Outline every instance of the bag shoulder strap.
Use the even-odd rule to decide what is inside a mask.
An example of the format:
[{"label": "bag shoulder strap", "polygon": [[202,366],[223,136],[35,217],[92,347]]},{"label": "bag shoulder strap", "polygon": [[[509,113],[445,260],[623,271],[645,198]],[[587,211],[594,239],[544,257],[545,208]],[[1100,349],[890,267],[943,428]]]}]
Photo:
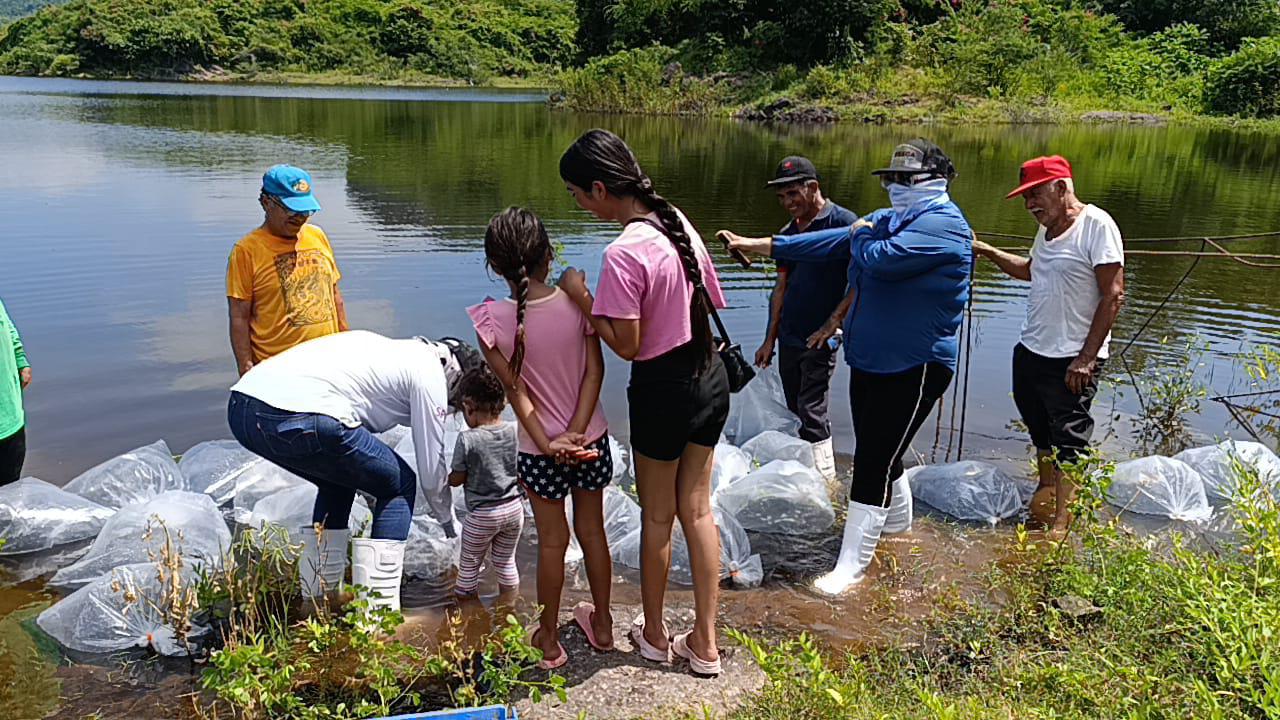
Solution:
[{"label": "bag shoulder strap", "polygon": [[[732,344],[728,332],[719,315],[712,299],[706,287],[705,281],[700,285],[699,290],[702,294],[710,311],[711,316],[723,342],[726,346]],[[627,221],[626,225],[637,223],[643,223],[652,227],[670,240],[670,235],[663,224],[648,217],[638,217]]]}]

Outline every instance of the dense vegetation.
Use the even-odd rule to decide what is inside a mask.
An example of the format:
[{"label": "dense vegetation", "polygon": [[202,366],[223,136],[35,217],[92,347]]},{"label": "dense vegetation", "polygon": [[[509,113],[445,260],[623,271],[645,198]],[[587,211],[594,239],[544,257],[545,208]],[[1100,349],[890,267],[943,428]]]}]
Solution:
[{"label": "dense vegetation", "polygon": [[399,82],[453,79],[483,83],[503,77],[552,82],[567,107],[622,112],[693,113],[741,112],[750,117],[796,118],[1053,120],[1095,110],[1261,117],[1280,115],[1280,2],[1273,0],[821,0],[467,0],[74,0],[13,22],[0,32],[0,74],[167,77],[328,75]]},{"label": "dense vegetation", "polygon": [[569,0],[180,0],[76,0],[11,23],[0,36],[0,72],[14,74],[166,77],[185,75],[216,67],[247,76],[263,72],[312,73],[336,72],[389,79],[442,78],[482,81],[498,76],[519,77],[543,73],[568,61],[573,54],[574,6]]}]

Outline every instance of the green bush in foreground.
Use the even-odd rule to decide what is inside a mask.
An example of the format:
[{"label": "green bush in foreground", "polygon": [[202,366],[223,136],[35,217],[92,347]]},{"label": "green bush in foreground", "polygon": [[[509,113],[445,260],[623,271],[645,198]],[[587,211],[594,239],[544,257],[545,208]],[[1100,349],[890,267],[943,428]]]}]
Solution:
[{"label": "green bush in foreground", "polygon": [[[1067,543],[1045,551],[1020,532],[1010,558],[999,564],[992,577],[994,595],[1004,599],[998,606],[974,605],[964,612],[935,620],[921,646],[853,653],[839,669],[805,636],[769,648],[739,634],[771,679],[761,698],[733,717],[743,720],[815,718],[1280,718],[1280,506],[1254,475],[1237,466],[1241,482],[1232,520],[1239,526],[1239,546],[1195,550],[1180,538],[1142,540],[1110,524],[1078,524],[1079,548]],[[1077,505],[1083,509],[1097,505],[1101,484],[1093,482]]]}]

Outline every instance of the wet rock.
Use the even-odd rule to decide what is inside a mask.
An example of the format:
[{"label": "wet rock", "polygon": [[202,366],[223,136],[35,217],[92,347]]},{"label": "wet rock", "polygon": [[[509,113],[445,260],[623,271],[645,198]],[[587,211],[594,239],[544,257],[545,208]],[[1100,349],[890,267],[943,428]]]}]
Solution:
[{"label": "wet rock", "polygon": [[741,119],[758,121],[777,122],[799,124],[822,124],[838,122],[840,118],[839,113],[831,108],[812,106],[797,107],[792,100],[784,98],[766,105],[742,110],[737,116]]},{"label": "wet rock", "polygon": [[1083,114],[1080,118],[1083,122],[1106,124],[1115,124],[1162,125],[1166,123],[1166,118],[1151,114],[1113,111],[1096,111]]}]

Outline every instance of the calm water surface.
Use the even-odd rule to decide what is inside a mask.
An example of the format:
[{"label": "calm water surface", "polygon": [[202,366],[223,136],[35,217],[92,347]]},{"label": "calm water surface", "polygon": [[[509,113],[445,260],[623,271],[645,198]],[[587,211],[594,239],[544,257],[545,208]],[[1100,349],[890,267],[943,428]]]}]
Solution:
[{"label": "calm water surface", "polygon": [[[578,211],[557,175],[557,157],[580,132],[599,125],[629,140],[662,193],[682,207],[707,236],[720,227],[761,234],[781,226],[787,217],[762,185],[781,155],[801,152],[818,163],[829,197],[861,213],[886,204],[885,194],[867,171],[883,163],[897,142],[923,132],[950,152],[960,172],[952,193],[978,230],[1030,234],[1035,227],[1019,203],[1002,200],[1024,158],[1057,151],[1074,161],[1081,196],[1109,210],[1130,238],[1280,230],[1280,142],[1274,137],[1226,130],[1109,127],[775,128],[732,121],[598,116],[551,112],[530,92],[261,87],[0,79],[0,293],[23,334],[36,378],[28,394],[29,473],[60,484],[104,458],[163,437],[177,453],[202,440],[229,436],[224,419],[226,391],[236,378],[228,342],[223,280],[227,254],[236,240],[262,220],[256,197],[263,169],[285,161],[311,169],[324,210],[315,219],[335,245],[352,325],[394,335],[470,335],[463,307],[506,289],[483,269],[482,240],[488,217],[509,204],[536,209],[565,248],[566,261],[596,274],[602,248],[618,231]],[[1177,358],[1177,345],[1196,333],[1211,345],[1203,373],[1219,393],[1244,387],[1231,357],[1255,343],[1277,342],[1280,289],[1273,272],[1205,260],[1129,356],[1138,369]],[[1021,322],[1026,285],[1004,278],[985,263],[978,266],[966,450],[987,457],[1021,458],[1025,441],[1010,427],[1009,358]],[[728,325],[749,354],[763,335],[769,279],[763,270],[742,271],[721,255],[720,266],[729,295]],[[1116,335],[1127,338],[1184,272],[1189,259],[1130,257],[1129,298]],[[610,359],[604,400],[613,429],[625,437],[625,365]],[[833,414],[839,448],[852,449],[842,365]],[[1223,412],[1208,406],[1197,427],[1209,436],[1230,430]],[[1255,241],[1241,250],[1279,252],[1275,241]],[[930,425],[915,445],[926,454],[934,433]],[[1122,392],[1114,407],[1131,412],[1132,392]]]}]

